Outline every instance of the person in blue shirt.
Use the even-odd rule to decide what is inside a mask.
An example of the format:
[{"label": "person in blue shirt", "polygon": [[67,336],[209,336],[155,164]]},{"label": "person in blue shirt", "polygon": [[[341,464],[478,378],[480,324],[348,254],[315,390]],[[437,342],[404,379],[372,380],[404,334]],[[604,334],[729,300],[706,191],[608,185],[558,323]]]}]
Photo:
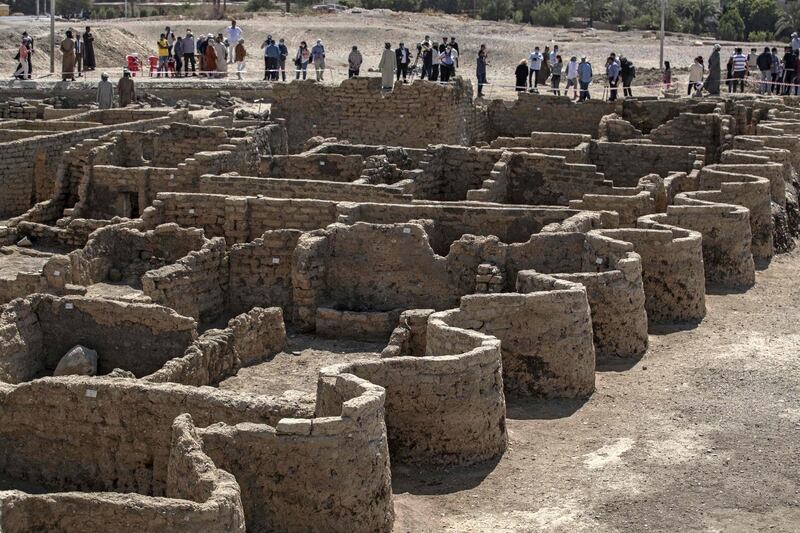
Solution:
[{"label": "person in blue shirt", "polygon": [[317,39],[315,46],[311,50],[311,58],[315,68],[316,78],[317,81],[324,81],[325,57],[325,49],[321,40]]},{"label": "person in blue shirt", "polygon": [[593,74],[591,63],[587,61],[586,56],[582,56],[581,61],[578,65],[578,79],[580,87],[580,94],[579,101],[583,102],[584,101],[590,99],[589,86],[592,80]]},{"label": "person in blue shirt", "polygon": [[271,36],[268,36],[266,41],[261,45],[264,50],[265,66],[264,81],[278,80],[278,71],[280,54],[280,50]]},{"label": "person in blue shirt", "polygon": [[620,66],[613,57],[608,57],[606,64],[606,72],[610,89],[610,94],[609,101],[615,101],[617,98],[617,88],[619,80],[620,70]]}]

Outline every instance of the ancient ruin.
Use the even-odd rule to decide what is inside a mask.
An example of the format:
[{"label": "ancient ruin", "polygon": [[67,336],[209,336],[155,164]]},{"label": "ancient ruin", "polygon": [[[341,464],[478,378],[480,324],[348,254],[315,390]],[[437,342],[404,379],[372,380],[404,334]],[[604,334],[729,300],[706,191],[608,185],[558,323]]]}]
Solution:
[{"label": "ancient ruin", "polygon": [[[682,99],[643,98],[575,104],[567,97],[521,93],[516,101],[475,101],[468,80],[446,85],[418,81],[382,95],[378,78],[360,78],[329,86],[301,80],[271,89],[269,119],[192,106],[90,110],[76,91],[72,108],[8,97],[0,107],[0,243],[0,490],[0,531],[99,530],[118,522],[135,531],[391,531],[395,517],[391,472],[399,465],[476,467],[498,459],[507,449],[506,402],[586,398],[595,392],[598,361],[639,359],[647,352],[653,327],[684,327],[705,320],[707,292],[746,291],[775,255],[791,251],[800,232],[797,174],[800,169],[800,102],[794,97]],[[386,123],[379,116],[425,113],[424,122]],[[295,364],[312,347],[326,354]]]}]

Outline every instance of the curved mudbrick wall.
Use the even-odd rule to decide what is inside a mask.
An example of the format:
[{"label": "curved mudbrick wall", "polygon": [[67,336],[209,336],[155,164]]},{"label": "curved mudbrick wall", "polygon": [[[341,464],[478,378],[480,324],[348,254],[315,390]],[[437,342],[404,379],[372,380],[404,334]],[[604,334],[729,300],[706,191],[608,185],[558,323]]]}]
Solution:
[{"label": "curved mudbrick wall", "polygon": [[245,523],[239,486],[231,474],[217,468],[204,452],[190,415],[185,414],[177,417],[172,425],[172,439],[167,467],[168,475],[165,497],[156,498],[139,494],[106,492],[72,492],[41,494],[30,494],[20,491],[0,491],[0,530],[7,531],[102,531],[115,526],[121,526],[130,531],[170,531],[190,533],[208,531],[245,532]]},{"label": "curved mudbrick wall", "polygon": [[721,204],[698,201],[681,195],[675,196],[679,205],[669,205],[665,214],[648,215],[640,218],[638,223],[639,227],[664,229],[664,225],[698,231],[702,236],[703,261],[706,281],[727,288],[739,288],[752,286],[755,282],[755,267],[751,250],[752,236],[750,226],[748,209],[737,205]]},{"label": "curved mudbrick wall", "polygon": [[500,338],[503,361],[503,381],[506,394],[565,398],[582,397],[594,391],[595,354],[592,339],[591,317],[585,287],[532,272],[519,272],[517,289],[522,293],[482,294],[463,296],[459,308],[434,315],[449,326],[470,329]]},{"label": "curved mudbrick wall", "polygon": [[322,369],[322,378],[338,373],[351,373],[386,388],[386,423],[392,461],[414,463],[469,464],[489,459],[503,452],[507,444],[500,343],[497,338],[445,324],[450,311],[430,315],[427,325],[425,357],[400,356],[333,366]]},{"label": "curved mudbrick wall", "polygon": [[700,321],[705,315],[705,281],[702,250],[702,238],[699,232],[657,224],[651,224],[651,229],[614,229],[600,230],[596,233],[633,244],[633,248],[640,257],[647,318],[650,324]]}]

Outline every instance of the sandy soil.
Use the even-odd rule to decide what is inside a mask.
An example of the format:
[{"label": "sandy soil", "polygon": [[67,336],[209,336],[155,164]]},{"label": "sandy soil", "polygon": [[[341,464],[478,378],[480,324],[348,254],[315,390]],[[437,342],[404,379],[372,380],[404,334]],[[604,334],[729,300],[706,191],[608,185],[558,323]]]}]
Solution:
[{"label": "sandy soil", "polygon": [[220,383],[219,388],[268,395],[280,396],[287,391],[299,391],[312,398],[315,396],[319,369],[334,364],[379,357],[379,352],[386,344],[367,343],[352,341],[327,339],[301,334],[297,335],[289,334],[286,349],[266,362],[239,370],[236,376],[227,379]]},{"label": "sandy soil", "polygon": [[[456,36],[461,48],[460,74],[475,80],[475,57],[480,44],[487,44],[489,51],[488,79],[492,85],[486,91],[488,97],[513,97],[514,67],[537,45],[559,44],[564,56],[587,54],[599,75],[605,58],[612,50],[631,59],[637,67],[637,85],[661,81],[658,71],[659,44],[653,32],[619,32],[537,27],[502,22],[482,21],[441,14],[395,13],[376,9],[357,14],[351,13],[297,16],[274,14],[257,15],[240,22],[250,54],[249,69],[264,68],[260,46],[267,34],[285,38],[292,55],[301,40],[306,40],[311,46],[318,37],[326,44],[328,66],[333,67],[332,82],[340,81],[347,76],[346,59],[352,45],[358,45],[364,55],[363,75],[370,75],[365,70],[377,67],[383,43],[389,40],[395,47],[400,40],[411,48],[427,34],[437,41],[443,36]],[[154,53],[157,36],[168,25],[181,34],[189,27],[197,34],[222,31],[229,23],[223,21],[208,21],[150,18],[129,20],[93,21],[99,68],[119,72],[123,66],[125,53],[136,52],[144,56]],[[35,37],[38,51],[34,63],[41,73],[49,67],[49,21],[16,21],[12,18],[0,18],[0,72],[13,73],[13,46],[25,28]],[[707,56],[711,50],[711,43],[690,35],[674,35],[667,38],[665,58],[672,63],[676,81],[683,81],[695,55]],[[61,35],[70,26],[78,28],[79,24],[57,23],[57,30]],[[261,79],[262,73],[253,71],[248,76],[252,79]],[[91,77],[100,76],[98,70]]]},{"label": "sandy soil", "polygon": [[800,257],[795,254],[776,258],[768,269],[757,274],[757,285],[744,294],[708,295],[708,317],[694,329],[669,331],[668,327],[650,337],[650,351],[639,361],[597,368],[597,391],[585,402],[552,402],[509,401],[508,409],[509,449],[500,460],[480,467],[430,470],[393,466],[397,531],[728,531],[797,531],[800,520],[800,358],[800,329],[797,324],[800,288],[791,282],[800,272]]}]

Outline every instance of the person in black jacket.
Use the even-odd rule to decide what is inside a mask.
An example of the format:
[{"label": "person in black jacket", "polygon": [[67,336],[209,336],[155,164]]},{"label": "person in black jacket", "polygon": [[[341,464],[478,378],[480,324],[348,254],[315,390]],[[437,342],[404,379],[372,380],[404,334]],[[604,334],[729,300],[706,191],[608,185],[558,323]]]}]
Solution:
[{"label": "person in black jacket", "polygon": [[757,68],[759,69],[760,73],[759,93],[762,94],[769,92],[770,85],[773,56],[769,47],[765,47],[764,52],[758,55],[756,59]]},{"label": "person in black jacket", "polygon": [[791,46],[787,46],[783,57],[784,69],[783,82],[784,84],[782,94],[787,95],[789,94],[790,85],[793,81],[794,77],[794,71],[795,61]]},{"label": "person in black jacket", "polygon": [[396,74],[396,78],[399,82],[402,73],[403,83],[407,83],[407,78],[408,68],[410,61],[410,52],[404,45],[404,43],[400,43],[398,48],[395,50],[397,66]]},{"label": "person in black jacket", "polygon": [[529,70],[527,60],[523,59],[516,68],[515,73],[516,82],[515,85],[515,90],[518,92],[522,92],[526,91],[527,87],[528,76]]},{"label": "person in black jacket", "polygon": [[620,57],[620,68],[621,66],[620,74],[623,85],[623,93],[624,97],[633,97],[631,87],[633,80],[635,77],[635,66],[625,57]]}]

